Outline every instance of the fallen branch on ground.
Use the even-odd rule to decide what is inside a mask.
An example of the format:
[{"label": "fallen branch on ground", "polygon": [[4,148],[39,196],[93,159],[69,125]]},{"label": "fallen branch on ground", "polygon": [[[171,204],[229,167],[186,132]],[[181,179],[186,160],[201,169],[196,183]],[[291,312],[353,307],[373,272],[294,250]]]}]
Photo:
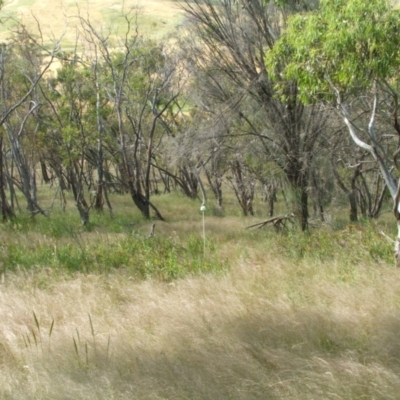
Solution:
[{"label": "fallen branch on ground", "polygon": [[276,216],[269,219],[265,221],[248,226],[246,229],[255,228],[256,226],[259,230],[260,229],[269,224],[271,224],[278,230],[285,227],[287,222],[292,220],[294,218],[294,214],[292,213],[291,213],[289,214]]}]

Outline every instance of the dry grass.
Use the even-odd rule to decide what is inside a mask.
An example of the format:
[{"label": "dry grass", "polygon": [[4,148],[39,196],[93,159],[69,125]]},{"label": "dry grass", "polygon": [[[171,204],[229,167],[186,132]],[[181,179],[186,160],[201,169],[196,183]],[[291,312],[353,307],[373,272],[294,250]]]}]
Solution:
[{"label": "dry grass", "polygon": [[109,276],[75,275],[71,278],[44,269],[7,275],[0,289],[0,361],[1,365],[0,398],[5,399],[324,399],[397,399],[400,388],[400,345],[398,340],[400,289],[397,269],[382,263],[373,265],[362,263],[355,266],[352,281],[343,281],[341,266],[334,262],[309,264],[301,261],[295,264],[271,252],[266,253],[259,247],[248,247],[248,242],[236,239],[225,243],[225,252],[229,249],[234,266],[226,275],[193,277],[169,283],[153,281],[136,282],[122,269]]},{"label": "dry grass", "polygon": [[130,11],[137,14],[140,33],[154,38],[162,36],[172,31],[182,18],[182,14],[178,7],[179,1],[161,0],[126,0],[122,3],[109,0],[43,0],[39,1],[27,0],[12,0],[6,1],[1,13],[3,22],[0,28],[0,36],[2,41],[10,35],[8,31],[14,24],[15,20],[19,20],[31,30],[37,32],[37,21],[39,23],[46,42],[51,42],[52,38],[58,39],[64,34],[63,47],[69,48],[74,45],[76,38],[76,27],[79,23],[77,17],[80,13],[85,19],[88,14],[92,23],[96,29],[110,29],[114,32],[118,31],[119,26],[125,25],[121,15]]}]

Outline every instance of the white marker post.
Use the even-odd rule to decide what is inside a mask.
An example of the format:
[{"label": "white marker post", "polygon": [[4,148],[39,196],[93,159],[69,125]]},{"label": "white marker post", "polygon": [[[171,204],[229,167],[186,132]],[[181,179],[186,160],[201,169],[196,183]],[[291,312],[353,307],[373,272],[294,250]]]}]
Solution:
[{"label": "white marker post", "polygon": [[200,208],[200,210],[202,213],[203,232],[203,255],[205,258],[206,246],[206,242],[205,225],[205,212],[206,208],[204,204],[205,203],[203,203]]}]

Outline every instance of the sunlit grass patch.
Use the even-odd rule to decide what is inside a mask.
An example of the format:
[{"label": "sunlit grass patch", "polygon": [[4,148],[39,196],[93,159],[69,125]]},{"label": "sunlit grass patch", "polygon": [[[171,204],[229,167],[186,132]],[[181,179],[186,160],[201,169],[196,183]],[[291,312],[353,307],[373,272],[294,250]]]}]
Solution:
[{"label": "sunlit grass patch", "polygon": [[[29,30],[36,34],[39,33],[37,24],[39,21],[41,33],[45,41],[51,42],[53,38],[58,39],[63,35],[62,46],[64,50],[73,50],[76,37],[76,28],[79,24],[78,15],[85,17],[90,16],[91,23],[98,31],[102,30],[104,32],[111,31],[115,34],[120,33],[126,34],[126,21],[123,17],[124,13],[134,17],[133,21],[138,24],[140,33],[155,39],[161,38],[170,33],[182,20],[182,14],[178,8],[179,2],[164,0],[151,0],[143,1],[127,0],[122,3],[105,0],[99,1],[83,1],[79,0],[75,2],[51,1],[43,0],[39,2],[31,0],[15,0],[11,2],[6,2],[2,8],[3,22],[0,28],[0,35],[3,40],[10,36],[10,30],[16,25],[16,21],[21,20]],[[50,12],[57,8],[57,12]]]}]

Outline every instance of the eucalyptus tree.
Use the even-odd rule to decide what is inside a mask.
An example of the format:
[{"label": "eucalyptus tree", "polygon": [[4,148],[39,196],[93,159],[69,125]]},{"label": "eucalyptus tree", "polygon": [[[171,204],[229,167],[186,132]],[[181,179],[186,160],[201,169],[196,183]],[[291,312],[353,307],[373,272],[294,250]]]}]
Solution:
[{"label": "eucalyptus tree", "polygon": [[326,120],[324,109],[320,104],[305,106],[299,97],[298,87],[295,81],[286,82],[284,95],[277,97],[274,85],[270,78],[270,72],[264,61],[269,51],[273,49],[289,14],[309,8],[311,2],[299,1],[253,1],[241,0],[224,2],[209,0],[185,0],[182,7],[188,17],[185,28],[190,34],[184,45],[190,72],[202,82],[197,86],[200,90],[198,107],[213,108],[228,121],[234,123],[225,134],[257,139],[264,151],[264,163],[274,163],[283,173],[288,182],[293,194],[292,208],[303,231],[308,228],[308,187],[313,158],[318,147],[318,140],[323,133]]},{"label": "eucalyptus tree", "polygon": [[[383,0],[371,0],[367,2],[360,0],[321,0],[320,8],[316,11],[296,16],[289,21],[287,30],[271,52],[266,57],[267,64],[271,70],[275,70],[275,78],[281,86],[283,96],[285,91],[285,82],[296,80],[300,91],[300,98],[311,103],[324,101],[328,104],[336,103],[337,110],[354,143],[369,154],[379,167],[383,178],[394,202],[394,213],[399,229],[395,250],[398,265],[400,261],[400,188],[392,171],[397,164],[397,157],[400,152],[399,142],[400,134],[398,97],[399,99],[400,38],[398,34],[400,27],[400,12],[392,7],[392,2]],[[369,96],[369,123],[362,124],[355,117],[352,103],[354,99],[361,96]],[[382,120],[389,114],[392,126],[390,131],[382,126]],[[393,136],[389,149],[382,145],[388,134]]]},{"label": "eucalyptus tree", "polygon": [[108,194],[108,186],[114,186],[115,179],[110,172],[106,165],[110,165],[111,154],[115,149],[112,143],[108,148],[108,153],[104,145],[109,142],[107,133],[106,121],[112,112],[112,105],[104,88],[104,75],[103,61],[100,54],[98,35],[89,20],[79,16],[80,24],[79,36],[81,41],[82,51],[82,55],[79,59],[79,63],[86,71],[95,95],[95,110],[97,130],[97,143],[96,150],[93,145],[91,149],[87,154],[87,161],[97,170],[97,180],[95,185],[94,198],[94,208],[98,211],[102,211],[105,199],[111,216],[113,216],[112,206]]},{"label": "eucalyptus tree", "polygon": [[[12,209],[12,203],[15,186],[21,191],[27,202],[27,208],[32,213],[46,213],[38,204],[36,182],[36,165],[38,161],[39,148],[38,144],[41,128],[40,114],[41,100],[38,88],[54,59],[59,47],[57,42],[51,51],[45,49],[42,36],[34,37],[20,24],[17,30],[8,42],[1,45],[0,67],[1,71],[0,84],[0,125],[2,129],[0,145],[0,149],[3,153],[1,158],[0,173],[0,186],[3,220],[14,213]],[[11,207],[7,199],[4,190],[7,179],[11,194]],[[10,158],[10,170],[7,162]],[[17,172],[13,173],[14,166]]]},{"label": "eucalyptus tree", "polygon": [[108,100],[113,106],[113,117],[106,124],[109,130],[114,136],[115,142],[118,146],[115,156],[119,162],[122,180],[130,194],[133,201],[145,218],[149,218],[152,209],[158,218],[162,219],[162,215],[150,200],[151,190],[151,170],[156,154],[156,149],[162,148],[162,139],[164,135],[170,134],[175,119],[170,116],[181,111],[177,105],[177,99],[183,84],[183,76],[179,72],[179,64],[170,59],[167,49],[160,44],[151,43],[142,38],[135,24],[135,15],[128,13],[123,15],[125,22],[125,31],[123,35],[116,35],[111,32],[106,32],[96,29],[88,18],[81,18],[82,29],[87,33],[96,44],[98,51],[98,61],[101,65],[103,90]]},{"label": "eucalyptus tree", "polygon": [[[88,160],[91,150],[96,144],[96,136],[93,128],[96,124],[96,95],[95,88],[90,78],[91,70],[78,63],[76,56],[69,59],[61,60],[61,65],[57,72],[57,78],[52,82],[53,88],[53,93],[50,92],[46,98],[51,106],[53,117],[47,135],[50,140],[47,157],[50,163],[56,171],[62,191],[61,181],[65,179],[68,189],[71,189],[83,225],[88,224],[92,205],[88,197],[88,191],[92,189],[93,182],[92,173],[92,165]],[[57,144],[56,149],[53,144]]]}]

